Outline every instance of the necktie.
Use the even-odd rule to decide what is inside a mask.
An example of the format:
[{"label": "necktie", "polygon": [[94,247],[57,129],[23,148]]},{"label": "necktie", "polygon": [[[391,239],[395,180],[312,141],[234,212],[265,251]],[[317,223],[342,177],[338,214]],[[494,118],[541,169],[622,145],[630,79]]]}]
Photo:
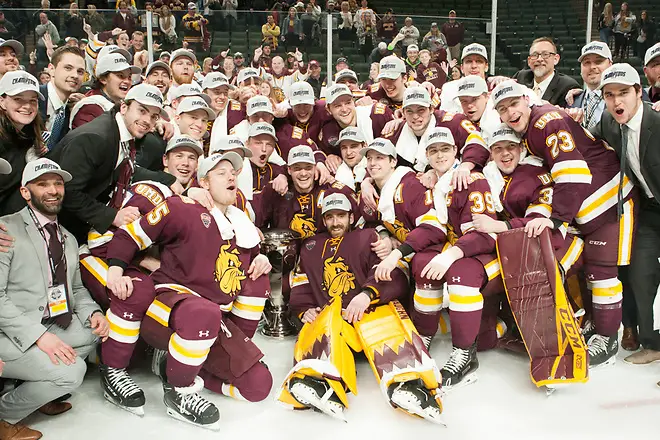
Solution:
[{"label": "necktie", "polygon": [[598,105],[598,101],[597,96],[593,93],[588,93],[587,96],[585,118],[585,128],[589,129],[594,127],[598,121],[594,116],[596,109]]},{"label": "necktie", "polygon": [[59,239],[57,225],[53,222],[44,225],[50,236],[48,242],[48,247],[55,269],[54,279],[52,281],[54,285],[64,284],[66,288],[67,303],[69,310],[64,314],[54,317],[53,319],[57,325],[63,328],[67,328],[71,322],[72,318],[71,305],[69,298],[67,283],[67,277],[66,262],[63,256],[63,246]]},{"label": "necktie", "polygon": [[118,210],[121,209],[127,188],[129,187],[134,170],[136,153],[135,144],[134,140],[132,138],[126,147],[123,143],[120,147],[125,153],[125,157],[120,166],[119,177],[116,184],[115,189],[111,198],[109,206]]},{"label": "necktie", "polygon": [[618,186],[617,201],[617,217],[619,220],[622,215],[623,211],[623,191],[625,171],[627,164],[627,158],[628,136],[629,129],[625,124],[621,126],[621,133],[622,137],[621,146],[622,144],[621,153],[620,163],[621,169],[619,175],[620,181]]},{"label": "necktie", "polygon": [[50,132],[50,137],[48,138],[47,145],[49,151],[52,150],[60,139],[60,137],[65,121],[65,106],[63,106],[56,111],[52,128]]},{"label": "necktie", "polygon": [[534,93],[540,98],[542,98],[541,90],[539,85],[537,84],[535,84],[533,88]]}]

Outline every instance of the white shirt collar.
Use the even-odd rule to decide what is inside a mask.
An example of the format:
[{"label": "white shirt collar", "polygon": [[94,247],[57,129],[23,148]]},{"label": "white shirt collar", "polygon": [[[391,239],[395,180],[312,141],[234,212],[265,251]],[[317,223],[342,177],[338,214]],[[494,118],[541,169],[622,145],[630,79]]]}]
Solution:
[{"label": "white shirt collar", "polygon": [[591,90],[587,88],[586,90],[586,94],[587,96],[592,95],[599,97],[603,96],[602,95],[602,90],[599,89]]},{"label": "white shirt collar", "polygon": [[544,92],[548,89],[547,88],[554,77],[556,72],[553,72],[553,73],[540,83],[537,83],[536,78],[534,80],[534,87],[538,87],[539,88]]},{"label": "white shirt collar", "polygon": [[637,111],[633,117],[625,124],[629,129],[635,132],[639,132],[641,130],[641,126],[643,114],[643,110],[644,106],[643,104],[640,104]]},{"label": "white shirt collar", "polygon": [[126,127],[124,120],[121,114],[117,113],[115,117],[116,120],[118,125],[120,136],[120,141],[123,142],[127,142],[133,139],[133,137]]},{"label": "white shirt collar", "polygon": [[52,81],[47,83],[48,96],[48,100],[52,107],[54,112],[55,112],[65,105],[66,103],[61,100],[54,86]]},{"label": "white shirt collar", "polygon": [[53,223],[58,224],[58,223],[57,219],[53,221],[48,218],[36,209],[32,209],[33,212],[38,221],[41,228],[44,228],[46,224]]}]

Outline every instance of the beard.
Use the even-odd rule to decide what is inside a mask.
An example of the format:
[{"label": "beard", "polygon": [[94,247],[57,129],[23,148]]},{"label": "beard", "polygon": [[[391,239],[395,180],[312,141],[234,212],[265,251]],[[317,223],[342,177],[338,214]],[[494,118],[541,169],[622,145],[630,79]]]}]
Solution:
[{"label": "beard", "polygon": [[59,198],[57,205],[47,205],[40,199],[30,190],[31,201],[32,205],[35,210],[46,215],[57,215],[61,210],[63,202],[63,195],[56,196]]},{"label": "beard", "polygon": [[179,75],[179,74],[172,73],[172,76],[176,84],[180,85],[185,84],[190,84],[192,81],[193,77],[192,73],[188,76]]}]

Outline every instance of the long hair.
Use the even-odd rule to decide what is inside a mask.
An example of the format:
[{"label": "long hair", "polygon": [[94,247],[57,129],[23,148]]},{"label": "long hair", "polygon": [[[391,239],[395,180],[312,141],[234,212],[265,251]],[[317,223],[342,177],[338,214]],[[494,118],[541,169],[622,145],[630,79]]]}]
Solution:
[{"label": "long hair", "polygon": [[29,124],[25,126],[19,131],[4,109],[0,108],[0,145],[6,145],[15,142],[16,138],[28,141],[38,151],[43,150],[44,146],[42,135],[45,127],[41,115],[38,110],[34,120]]}]

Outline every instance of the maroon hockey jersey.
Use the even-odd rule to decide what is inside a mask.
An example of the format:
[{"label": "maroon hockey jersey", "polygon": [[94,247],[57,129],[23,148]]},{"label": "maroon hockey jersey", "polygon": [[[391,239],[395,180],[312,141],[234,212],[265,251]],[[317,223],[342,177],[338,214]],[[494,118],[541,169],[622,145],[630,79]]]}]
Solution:
[{"label": "maroon hockey jersey", "polygon": [[545,168],[527,164],[517,165],[513,173],[504,176],[505,184],[500,199],[504,209],[504,213],[513,228],[524,227],[532,218],[550,218],[552,211],[553,194],[552,179],[549,171]]},{"label": "maroon hockey jersey", "polygon": [[435,87],[441,89],[445,82],[446,82],[447,76],[438,63],[434,62],[430,62],[428,66],[424,66],[421,62],[418,66],[416,70],[417,80],[420,84],[424,82],[428,82],[432,83]]},{"label": "maroon hockey jersey", "polygon": [[[289,109],[285,122],[299,128],[313,141],[318,144],[319,142],[319,134],[323,125],[328,121],[332,119],[332,116],[326,111],[326,104],[324,100],[317,100],[314,105],[313,114],[307,123],[300,123],[295,116],[292,109]],[[281,139],[278,134],[278,139]]]},{"label": "maroon hockey jersey", "polygon": [[[323,126],[319,134],[320,142],[319,147],[327,154],[333,154],[341,157],[338,144],[339,134],[343,129],[335,119],[331,117]],[[371,125],[371,139],[380,137],[385,125],[395,117],[392,111],[386,104],[376,103],[372,106],[370,115]],[[360,126],[360,122],[356,120],[357,126]],[[366,128],[362,128],[363,133]],[[363,134],[368,137],[367,133]]]},{"label": "maroon hockey jersey", "polygon": [[267,185],[267,184],[281,174],[286,174],[285,167],[269,163],[267,163],[262,169],[251,163],[253,178],[253,192],[262,191]]},{"label": "maroon hockey jersey", "polygon": [[310,137],[308,132],[299,127],[288,123],[284,123],[279,126],[276,133],[278,140],[276,147],[277,152],[286,162],[290,149],[299,145],[308,145],[314,152],[315,159],[317,163],[321,162],[325,162],[326,156],[318,147],[315,141]]},{"label": "maroon hockey jersey", "polygon": [[[385,104],[393,111],[402,108],[403,102],[401,101],[395,101],[388,97],[386,92],[380,85],[380,83],[375,83],[369,87],[367,92],[367,96],[370,96],[374,101]],[[440,100],[439,96],[436,91],[431,97],[433,108],[437,108],[440,104]]]}]

